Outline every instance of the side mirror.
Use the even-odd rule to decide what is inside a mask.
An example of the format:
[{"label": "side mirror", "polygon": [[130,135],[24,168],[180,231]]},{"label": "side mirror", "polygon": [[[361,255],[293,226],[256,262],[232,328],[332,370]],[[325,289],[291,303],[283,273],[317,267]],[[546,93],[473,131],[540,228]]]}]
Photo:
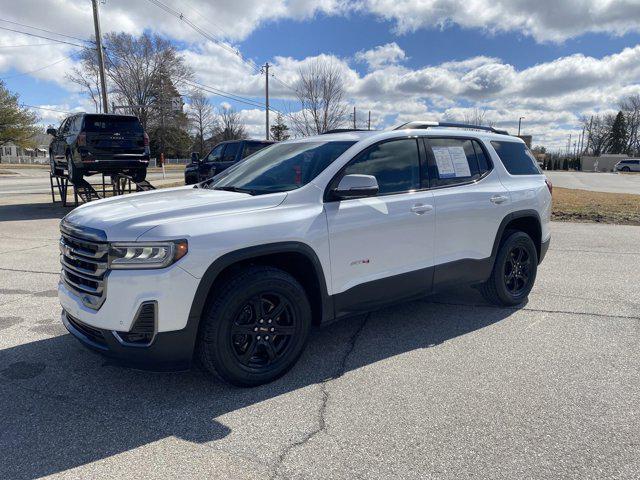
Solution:
[{"label": "side mirror", "polygon": [[342,200],[368,197],[377,195],[379,188],[377,180],[373,175],[350,174],[344,176],[340,181],[337,187],[332,191],[333,197]]},{"label": "side mirror", "polygon": [[55,137],[57,133],[57,130],[54,128],[47,128],[46,133],[47,134]]},{"label": "side mirror", "polygon": [[194,163],[199,163],[200,161],[199,154],[196,152],[192,152],[191,155],[191,162]]}]

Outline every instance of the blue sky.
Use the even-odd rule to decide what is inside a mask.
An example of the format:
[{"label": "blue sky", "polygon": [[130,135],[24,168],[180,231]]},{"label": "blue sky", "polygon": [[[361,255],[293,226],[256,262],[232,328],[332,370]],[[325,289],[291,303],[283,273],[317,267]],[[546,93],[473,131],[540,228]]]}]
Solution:
[{"label": "blue sky", "polygon": [[[260,0],[175,0],[167,4],[259,64],[269,61],[275,74],[289,85],[295,84],[298,72],[319,56],[340,66],[346,90],[345,102],[364,112],[371,110],[376,128],[413,118],[459,120],[481,110],[487,120],[513,130],[519,116],[526,116],[525,125],[538,141],[552,147],[563,145],[568,134],[579,132],[581,116],[615,111],[618,101],[626,95],[640,94],[640,5],[623,0],[563,0],[510,1],[502,0]],[[197,34],[185,24],[146,0],[109,0],[101,6],[103,31],[125,31],[134,34],[144,30],[163,35],[177,45],[200,83],[262,102],[264,78],[223,48]],[[2,48],[7,45],[51,42],[0,30],[0,78],[9,77],[5,84],[27,104],[64,111],[93,109],[86,95],[64,77],[75,65],[72,46],[59,44],[40,47]],[[0,0],[0,28],[3,19],[87,39],[92,35],[91,10],[89,0]],[[240,111],[249,131],[257,137],[264,131],[263,110],[212,95],[209,100],[217,107],[228,103]],[[287,113],[297,107],[291,91],[272,80],[272,105]],[[43,123],[56,123],[63,114],[40,109]],[[68,60],[37,72],[27,73],[67,56]],[[12,26],[33,33],[37,30]]]}]

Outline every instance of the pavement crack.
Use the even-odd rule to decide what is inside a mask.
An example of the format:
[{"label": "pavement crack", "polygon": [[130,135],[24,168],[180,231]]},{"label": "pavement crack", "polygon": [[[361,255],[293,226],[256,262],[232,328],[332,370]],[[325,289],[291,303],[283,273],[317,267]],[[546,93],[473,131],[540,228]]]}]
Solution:
[{"label": "pavement crack", "polygon": [[271,480],[281,477],[280,470],[290,453],[294,450],[305,445],[317,435],[326,431],[327,427],[326,418],[326,413],[328,404],[330,397],[327,387],[329,383],[343,376],[346,370],[348,361],[354,350],[358,339],[365,327],[371,315],[369,312],[363,319],[358,327],[349,338],[345,352],[332,375],[319,383],[321,399],[320,405],[317,412],[317,426],[302,438],[288,445],[280,454],[277,458],[272,470]]},{"label": "pavement crack", "polygon": [[611,314],[605,314],[589,312],[581,312],[562,310],[553,310],[533,308],[504,307],[482,304],[461,303],[426,300],[422,300],[425,303],[448,306],[459,306],[473,308],[481,308],[514,311],[512,312],[523,311],[556,314],[562,314],[584,316],[590,316],[602,318],[613,318],[629,320],[640,320],[640,317],[636,316],[632,316]]},{"label": "pavement crack", "polygon": [[6,271],[24,273],[46,274],[53,275],[59,275],[60,271],[55,272],[39,271],[32,270],[18,269],[0,267],[0,271]]},{"label": "pavement crack", "polygon": [[4,252],[0,252],[0,255],[10,254],[34,250],[46,247],[50,247],[54,245],[53,243],[48,243],[48,244],[22,249],[8,251]]}]

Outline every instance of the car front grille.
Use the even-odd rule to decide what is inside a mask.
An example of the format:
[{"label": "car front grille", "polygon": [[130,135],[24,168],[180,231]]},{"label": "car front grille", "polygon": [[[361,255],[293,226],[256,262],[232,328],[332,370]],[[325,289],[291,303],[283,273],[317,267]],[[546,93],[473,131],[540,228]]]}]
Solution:
[{"label": "car front grille", "polygon": [[62,235],[60,242],[60,259],[62,267],[61,278],[65,285],[80,297],[84,305],[95,310],[99,309],[105,301],[106,295],[106,282],[108,274],[108,244],[79,236],[77,230],[72,236],[64,226],[61,227]]},{"label": "car front grille", "polygon": [[85,324],[72,316],[65,312],[66,318],[70,325],[92,342],[102,347],[106,347],[107,345],[103,334],[100,330]]}]

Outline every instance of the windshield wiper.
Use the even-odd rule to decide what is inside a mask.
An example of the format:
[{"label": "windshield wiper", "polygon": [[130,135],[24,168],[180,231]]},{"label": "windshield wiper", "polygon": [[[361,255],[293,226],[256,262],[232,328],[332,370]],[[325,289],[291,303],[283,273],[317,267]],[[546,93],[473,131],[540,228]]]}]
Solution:
[{"label": "windshield wiper", "polygon": [[222,186],[220,187],[212,187],[213,190],[217,190],[234,192],[241,193],[247,193],[251,195],[255,195],[257,191],[250,189],[245,189],[233,186]]}]

